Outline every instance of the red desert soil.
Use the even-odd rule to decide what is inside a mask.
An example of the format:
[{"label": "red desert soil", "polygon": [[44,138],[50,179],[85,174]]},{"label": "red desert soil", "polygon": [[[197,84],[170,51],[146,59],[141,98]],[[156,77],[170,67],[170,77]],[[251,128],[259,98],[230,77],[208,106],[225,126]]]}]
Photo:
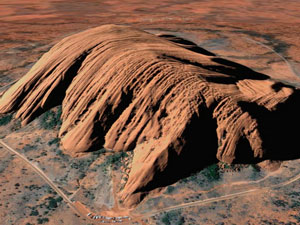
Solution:
[{"label": "red desert soil", "polygon": [[[138,203],[148,192],[190,172],[194,169],[199,169],[217,159],[228,163],[255,162],[265,159],[282,159],[295,157],[295,153],[283,150],[283,146],[295,144],[295,135],[289,130],[293,125],[298,126],[299,122],[291,119],[298,113],[290,110],[294,102],[300,99],[298,90],[239,64],[220,58],[188,41],[169,35],[157,36],[128,26],[104,25],[68,37],[59,42],[34,65],[31,70],[7,91],[0,100],[0,114],[17,111],[16,117],[22,119],[24,125],[55,105],[62,104],[62,125],[59,134],[63,148],[69,153],[74,155],[104,147],[116,151],[134,151],[134,157],[128,181],[120,195],[126,206],[131,207]],[[189,168],[181,169],[188,164]]]}]

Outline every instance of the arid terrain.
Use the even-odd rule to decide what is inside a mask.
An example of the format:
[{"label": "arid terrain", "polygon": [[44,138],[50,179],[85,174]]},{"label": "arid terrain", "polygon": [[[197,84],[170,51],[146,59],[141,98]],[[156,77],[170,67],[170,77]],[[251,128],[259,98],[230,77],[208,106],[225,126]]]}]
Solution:
[{"label": "arid terrain", "polygon": [[[280,143],[280,137],[289,135],[291,142],[278,146],[278,155],[273,160],[257,164],[242,164],[230,165],[225,162],[216,162],[203,169],[175,181],[169,185],[156,189],[135,207],[129,211],[124,205],[118,193],[126,187],[134,156],[133,152],[120,152],[104,149],[100,146],[92,151],[73,157],[58,145],[61,141],[58,135],[62,125],[61,116],[64,112],[59,105],[38,116],[30,123],[22,127],[21,121],[12,114],[0,115],[1,148],[0,181],[0,223],[5,225],[18,224],[30,225],[41,224],[101,224],[101,219],[94,220],[86,214],[90,212],[107,217],[119,217],[123,224],[300,224],[300,198],[298,174],[300,170],[295,135],[288,129],[297,126],[297,103],[295,100],[295,111],[291,102],[284,118],[276,117],[281,129],[272,128],[276,132],[274,137],[266,137],[269,142]],[[300,3],[296,1],[272,1],[265,3],[258,1],[154,1],[85,1],[4,1],[0,2],[0,95],[30,70],[37,60],[54,45],[64,38],[84,30],[106,24],[129,25],[156,35],[175,36],[192,42],[222,58],[239,63],[270,77],[275,81],[284,85],[277,88],[299,88],[300,64],[299,15]],[[67,141],[70,149],[75,148],[71,141]],[[207,147],[197,142],[198,149]],[[117,219],[103,219],[107,223]],[[179,165],[185,170],[186,164]],[[278,159],[286,159],[281,164]]]}]

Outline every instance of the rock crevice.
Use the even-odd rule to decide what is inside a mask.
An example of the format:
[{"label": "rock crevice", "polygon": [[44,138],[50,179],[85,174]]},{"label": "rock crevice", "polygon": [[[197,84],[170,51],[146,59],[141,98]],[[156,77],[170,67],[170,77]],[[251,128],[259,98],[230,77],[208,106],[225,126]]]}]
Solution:
[{"label": "rock crevice", "polygon": [[[62,126],[59,133],[62,147],[71,154],[75,154],[98,149],[103,146],[116,151],[134,151],[132,166],[128,181],[120,195],[128,207],[135,205],[151,190],[170,183],[195,171],[218,159],[228,163],[257,161],[267,158],[272,158],[272,151],[281,152],[269,140],[265,141],[264,137],[280,130],[286,124],[278,123],[282,127],[272,126],[271,120],[280,120],[282,115],[286,116],[291,106],[283,107],[290,99],[299,100],[299,91],[293,87],[277,82],[266,75],[261,74],[241,65],[221,58],[199,47],[193,43],[170,35],[157,36],[128,26],[104,25],[67,37],[58,43],[36,63],[32,69],[6,92],[0,100],[0,113],[17,112],[16,117],[21,118],[24,125],[55,105],[62,104]],[[271,118],[264,126],[264,118]],[[283,140],[289,140],[285,134]]]}]

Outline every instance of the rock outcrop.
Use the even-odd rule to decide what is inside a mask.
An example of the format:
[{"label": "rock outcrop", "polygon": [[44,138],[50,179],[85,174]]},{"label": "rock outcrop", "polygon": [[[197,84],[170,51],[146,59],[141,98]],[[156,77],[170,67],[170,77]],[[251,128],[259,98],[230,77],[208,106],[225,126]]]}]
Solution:
[{"label": "rock outcrop", "polygon": [[244,66],[221,58],[197,46],[191,42],[169,35],[156,36],[137,29],[125,26],[106,25],[82,32],[63,39],[39,60],[30,71],[7,91],[0,100],[0,113],[16,112],[16,117],[22,119],[24,125],[55,105],[62,104],[62,124],[59,134],[63,148],[71,154],[86,152],[104,147],[116,151],[135,151],[130,174],[121,196],[127,206],[132,206],[139,202],[148,192],[202,167],[217,159],[229,163],[255,161],[270,158],[273,145],[282,142],[269,140],[268,136],[278,128],[273,122],[282,119],[283,112],[287,112],[293,101],[300,99],[298,89],[278,82],[263,74],[258,73]]}]

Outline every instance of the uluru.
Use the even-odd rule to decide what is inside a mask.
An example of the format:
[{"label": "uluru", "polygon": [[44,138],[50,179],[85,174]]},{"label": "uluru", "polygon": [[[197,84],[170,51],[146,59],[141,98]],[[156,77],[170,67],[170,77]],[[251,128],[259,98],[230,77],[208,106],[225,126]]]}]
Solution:
[{"label": "uluru", "polygon": [[156,35],[126,25],[103,25],[64,38],[42,56],[29,72],[4,93],[0,101],[0,114],[16,112],[15,117],[22,119],[22,125],[26,125],[46,111],[58,105],[62,105],[62,125],[59,131],[60,143],[64,151],[73,156],[77,156],[103,147],[113,151],[133,151],[133,160],[128,180],[119,196],[128,208],[136,205],[151,191],[164,186],[203,168],[212,163],[218,161],[229,163],[255,163],[268,159],[280,160],[298,158],[299,154],[294,148],[297,142],[297,136],[293,130],[299,126],[299,111],[293,107],[294,102],[300,101],[300,93],[298,88],[221,57],[198,46],[193,42],[171,35]]}]

